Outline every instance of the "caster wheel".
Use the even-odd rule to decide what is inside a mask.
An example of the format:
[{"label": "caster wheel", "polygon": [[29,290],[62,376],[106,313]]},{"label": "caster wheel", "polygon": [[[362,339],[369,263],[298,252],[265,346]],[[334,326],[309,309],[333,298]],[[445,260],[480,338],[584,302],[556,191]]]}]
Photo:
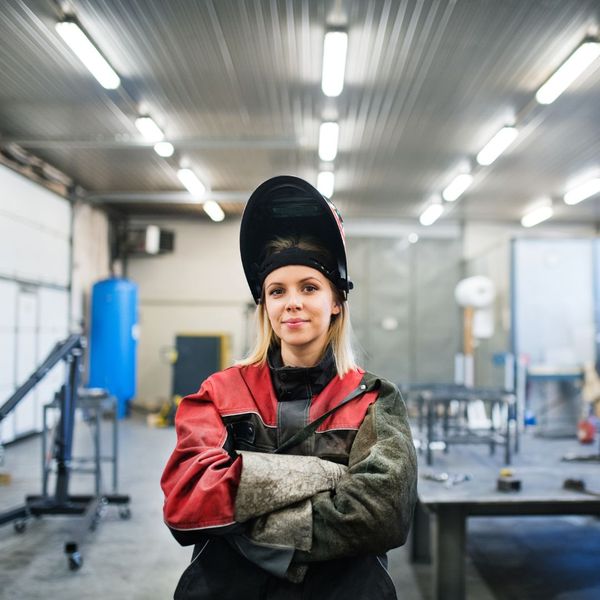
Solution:
[{"label": "caster wheel", "polygon": [[131,509],[128,507],[122,507],[120,508],[119,509],[119,515],[121,519],[125,520],[129,520],[131,517]]},{"label": "caster wheel", "polygon": [[68,555],[68,563],[70,571],[76,571],[80,569],[83,564],[83,558],[79,552],[74,552]]},{"label": "caster wheel", "polygon": [[25,532],[27,525],[27,524],[25,520],[16,520],[13,526],[16,533],[21,534]]}]

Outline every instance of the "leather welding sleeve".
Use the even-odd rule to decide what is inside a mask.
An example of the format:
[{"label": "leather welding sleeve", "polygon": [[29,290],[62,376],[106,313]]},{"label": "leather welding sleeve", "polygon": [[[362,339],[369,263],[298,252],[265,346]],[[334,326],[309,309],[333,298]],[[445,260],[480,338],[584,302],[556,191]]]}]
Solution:
[{"label": "leather welding sleeve", "polygon": [[240,530],[234,518],[235,509],[234,504],[242,469],[242,457],[232,458],[226,450],[227,430],[211,398],[212,387],[210,378],[202,384],[198,393],[185,397],[178,408],[176,419],[177,444],[168,461],[161,480],[161,484],[165,498],[163,512],[165,521],[175,538],[183,545],[194,544],[205,534],[224,534]]},{"label": "leather welding sleeve", "polygon": [[175,538],[183,545],[198,543],[205,534],[218,535],[239,534],[249,528],[241,523],[273,512],[311,497],[317,492],[333,489],[346,468],[315,457],[279,455],[245,452],[231,456],[227,448],[227,430],[212,400],[214,394],[210,377],[202,385],[198,393],[187,396],[182,400],[176,415],[177,445],[166,466],[161,481],[165,499],[163,512],[165,521]]},{"label": "leather welding sleeve", "polygon": [[242,472],[235,501],[235,520],[248,526],[242,534],[228,536],[228,540],[237,551],[249,560],[271,574],[298,583],[303,579],[306,572],[305,567],[291,565],[295,550],[310,550],[312,542],[312,505],[310,500],[318,491],[333,490],[346,471],[346,467],[312,456],[279,455],[254,452],[242,452]]},{"label": "leather welding sleeve", "polygon": [[268,514],[314,496],[318,492],[334,489],[339,480],[346,471],[346,467],[312,456],[270,454],[244,451],[240,453],[242,457],[242,470],[235,502],[235,519],[239,522],[244,522],[256,517]]},{"label": "leather welding sleeve", "polygon": [[346,467],[311,456],[279,455],[251,452],[241,452],[243,466],[235,503],[235,521],[246,523],[247,527],[244,533],[227,537],[230,542],[238,552],[255,564],[274,575],[299,583],[306,573],[306,568],[290,565],[296,550],[310,550],[312,542],[312,509],[311,498],[320,491],[333,490],[346,471]]},{"label": "leather welding sleeve", "polygon": [[[313,529],[312,547],[309,551],[298,550],[294,557],[294,563],[298,564],[329,560],[349,556],[381,553],[405,543],[411,523],[416,496],[417,470],[416,455],[408,422],[406,408],[398,389],[389,382],[383,380],[377,400],[369,409],[358,431],[350,453],[348,471],[339,481],[334,491],[321,492],[312,497]],[[372,375],[365,374],[366,384]]]}]

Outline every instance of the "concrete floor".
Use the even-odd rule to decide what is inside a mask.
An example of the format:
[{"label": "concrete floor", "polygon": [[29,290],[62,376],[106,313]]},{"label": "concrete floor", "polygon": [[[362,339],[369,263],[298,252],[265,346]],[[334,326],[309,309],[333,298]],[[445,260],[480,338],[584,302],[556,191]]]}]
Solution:
[{"label": "concrete floor", "polygon": [[[115,508],[109,508],[97,529],[89,534],[83,547],[84,564],[80,571],[70,572],[62,547],[72,521],[64,517],[48,517],[30,522],[25,533],[17,535],[9,524],[0,528],[0,598],[8,600],[70,600],[111,598],[120,599],[166,600],[171,597],[177,581],[189,560],[191,549],[179,547],[163,524],[161,515],[162,495],[159,485],[160,474],[175,441],[174,430],[149,429],[141,419],[131,418],[121,424],[121,492],[131,495],[132,519],[121,520]],[[596,519],[580,518],[536,518],[470,519],[469,524],[469,557],[467,563],[467,598],[471,600],[512,599],[596,600],[600,594],[600,524]],[[40,439],[32,438],[9,446],[6,453],[6,468],[13,476],[11,485],[0,487],[0,512],[19,505],[26,495],[40,492]],[[410,564],[407,547],[390,551],[390,570],[401,600],[430,600],[431,566]],[[78,423],[76,455],[84,455],[92,442],[86,424]],[[75,473],[71,493],[92,493],[92,476]],[[103,426],[107,447],[109,429],[107,421]],[[105,479],[111,475],[106,466]]]}]

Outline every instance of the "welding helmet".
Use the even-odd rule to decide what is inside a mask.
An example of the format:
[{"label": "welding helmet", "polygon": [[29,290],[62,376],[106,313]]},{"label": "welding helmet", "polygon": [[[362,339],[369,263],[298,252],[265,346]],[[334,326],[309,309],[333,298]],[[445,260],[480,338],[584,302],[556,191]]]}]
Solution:
[{"label": "welding helmet", "polygon": [[[335,206],[310,184],[299,178],[291,176],[277,176],[264,182],[252,193],[243,213],[240,234],[240,248],[243,267],[254,301],[259,304],[265,278],[272,270],[287,265],[304,265],[317,269],[331,281],[345,299],[353,284],[348,278],[346,252],[342,218]],[[277,238],[300,237],[309,238],[325,249],[327,254],[291,248],[268,255],[268,243]]]}]

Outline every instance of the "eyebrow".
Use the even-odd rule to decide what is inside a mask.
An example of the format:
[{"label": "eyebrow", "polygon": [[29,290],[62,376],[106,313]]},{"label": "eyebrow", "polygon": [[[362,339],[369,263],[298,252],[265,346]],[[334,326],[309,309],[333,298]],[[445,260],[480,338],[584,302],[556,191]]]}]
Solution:
[{"label": "eyebrow", "polygon": [[[304,283],[308,281],[312,280],[318,283],[321,283],[317,278],[313,276],[309,276],[300,280],[299,283]],[[279,286],[284,285],[286,284],[279,282],[270,282],[267,287],[270,287],[274,285],[279,285]]]}]

